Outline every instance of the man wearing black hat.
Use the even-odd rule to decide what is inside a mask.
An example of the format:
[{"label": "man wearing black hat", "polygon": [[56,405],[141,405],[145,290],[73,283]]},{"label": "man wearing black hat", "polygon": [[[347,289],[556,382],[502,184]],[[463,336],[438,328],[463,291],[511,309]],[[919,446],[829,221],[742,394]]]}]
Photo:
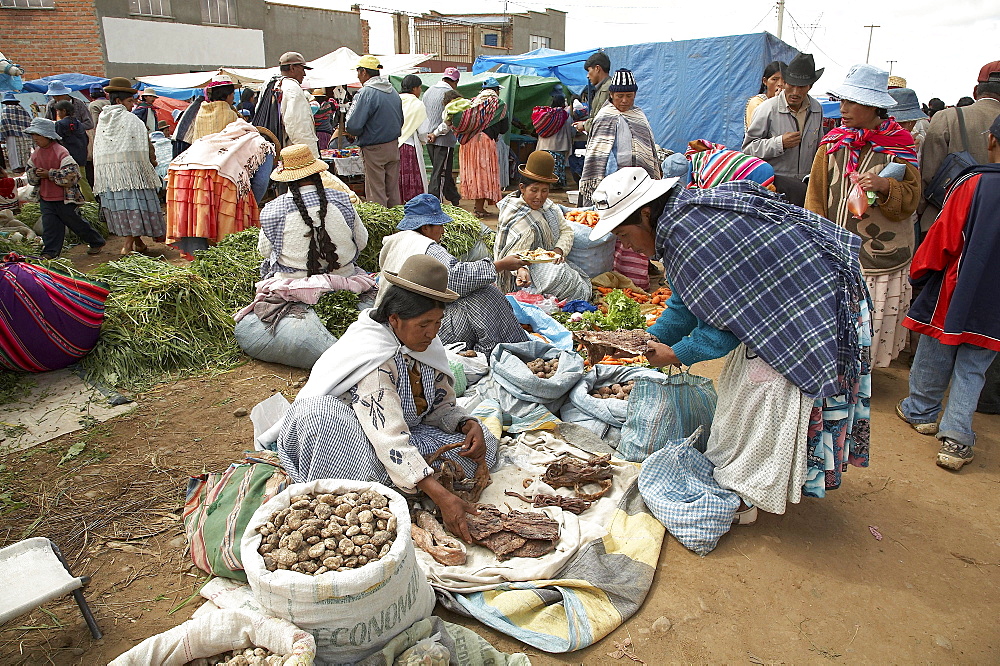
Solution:
[{"label": "man wearing black hat", "polygon": [[574,127],[578,131],[589,133],[595,118],[600,110],[609,100],[610,94],[608,88],[611,82],[609,73],[611,64],[608,55],[602,51],[597,51],[589,56],[584,65],[590,85],[589,112],[588,121],[574,123]]},{"label": "man wearing black hat", "polygon": [[822,134],[823,113],[820,103],[808,94],[814,84],[822,75],[824,68],[816,69],[812,54],[799,54],[787,65],[780,66],[785,85],[781,92],[758,106],[746,131],[742,152],[766,161],[775,169],[775,188],[787,196],[790,202],[800,206],[804,204],[806,185],[803,181],[809,174]]}]

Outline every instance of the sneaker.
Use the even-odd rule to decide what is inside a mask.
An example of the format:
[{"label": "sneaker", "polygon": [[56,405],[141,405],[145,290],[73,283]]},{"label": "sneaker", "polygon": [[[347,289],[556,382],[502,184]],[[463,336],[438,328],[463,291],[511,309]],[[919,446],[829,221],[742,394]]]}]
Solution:
[{"label": "sneaker", "polygon": [[973,447],[959,443],[949,438],[943,438],[941,444],[936,460],[937,465],[944,468],[957,471],[974,459]]},{"label": "sneaker", "polygon": [[95,255],[101,253],[105,244],[99,245],[90,245],[86,252],[89,255]]},{"label": "sneaker", "polygon": [[938,426],[937,422],[925,423],[912,423],[905,415],[902,408],[902,399],[896,406],[896,413],[899,418],[906,422],[915,430],[919,433],[925,435],[935,435],[938,431]]}]

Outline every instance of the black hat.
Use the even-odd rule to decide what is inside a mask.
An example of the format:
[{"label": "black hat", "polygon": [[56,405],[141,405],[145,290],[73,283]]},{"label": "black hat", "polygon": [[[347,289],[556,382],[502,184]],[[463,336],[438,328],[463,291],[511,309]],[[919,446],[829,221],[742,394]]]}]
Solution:
[{"label": "black hat", "polygon": [[991,126],[988,131],[1000,142],[1000,116],[998,116],[993,122]]},{"label": "black hat", "polygon": [[607,54],[602,51],[597,51],[589,56],[584,65],[584,69],[588,69],[593,66],[601,66],[605,72],[609,72],[611,65],[610,59]]},{"label": "black hat", "polygon": [[814,84],[822,75],[826,68],[816,69],[812,54],[800,53],[794,57],[788,65],[781,64],[781,73],[784,80],[787,85],[798,86],[808,86]]}]

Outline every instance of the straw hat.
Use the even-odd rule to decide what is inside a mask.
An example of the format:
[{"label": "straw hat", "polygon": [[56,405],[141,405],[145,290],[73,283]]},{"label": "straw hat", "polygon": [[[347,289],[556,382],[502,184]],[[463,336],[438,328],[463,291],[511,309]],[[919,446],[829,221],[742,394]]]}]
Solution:
[{"label": "straw hat", "polygon": [[132,85],[131,81],[125,77],[112,77],[110,80],[108,85],[104,87],[104,91],[109,93],[114,92],[130,92],[134,94],[138,92]]},{"label": "straw hat", "polygon": [[891,75],[888,79],[888,86],[890,89],[903,88],[907,88],[907,83],[906,79],[900,76],[895,75]]},{"label": "straw hat", "polygon": [[411,255],[405,261],[398,272],[383,271],[384,278],[390,283],[405,290],[425,296],[441,302],[453,302],[461,296],[448,288],[448,269],[440,261],[426,254]]},{"label": "straw hat", "polygon": [[548,151],[534,151],[528,156],[527,163],[518,167],[518,172],[525,177],[535,181],[546,183],[556,183],[559,179],[554,173],[554,158]]},{"label": "straw hat", "polygon": [[147,87],[140,92],[140,96],[147,97],[159,97],[155,90],[151,87]]},{"label": "straw hat", "polygon": [[296,144],[288,146],[281,150],[279,166],[271,173],[271,180],[282,182],[289,182],[298,180],[320,172],[328,170],[328,164],[314,157],[308,146]]},{"label": "straw hat", "polygon": [[281,143],[271,130],[263,126],[255,126],[258,132],[272,143],[275,147],[278,152],[280,152],[282,147]]}]

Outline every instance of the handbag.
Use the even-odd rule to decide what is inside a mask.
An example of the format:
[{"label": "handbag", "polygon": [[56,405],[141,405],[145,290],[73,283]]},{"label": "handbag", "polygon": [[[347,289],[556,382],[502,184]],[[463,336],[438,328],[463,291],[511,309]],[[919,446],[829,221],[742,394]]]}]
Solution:
[{"label": "handbag", "polygon": [[943,208],[945,197],[949,187],[966,168],[977,165],[978,161],[968,152],[969,141],[963,113],[961,107],[955,107],[959,124],[963,150],[949,153],[944,159],[935,174],[925,192],[925,198],[928,203],[939,209]]}]

